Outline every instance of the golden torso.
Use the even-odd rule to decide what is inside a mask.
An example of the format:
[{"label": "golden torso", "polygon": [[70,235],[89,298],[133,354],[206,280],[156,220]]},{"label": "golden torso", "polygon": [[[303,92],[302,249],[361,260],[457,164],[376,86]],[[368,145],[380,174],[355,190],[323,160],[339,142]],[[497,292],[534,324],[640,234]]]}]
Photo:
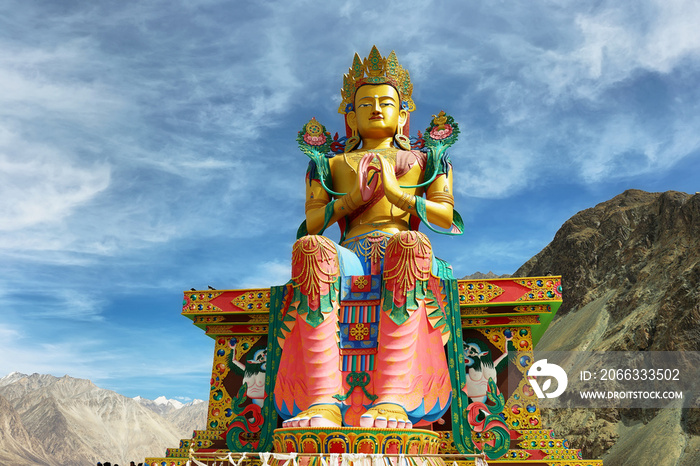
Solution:
[{"label": "golden torso", "polygon": [[[350,238],[377,230],[392,234],[409,229],[409,214],[390,203],[384,195],[352,218],[347,228],[346,238]],[[370,152],[377,154],[387,160],[392,167],[396,168],[397,149],[392,148],[381,150],[358,150],[345,154],[337,155],[329,160],[334,190],[343,193],[350,192],[356,182],[358,167],[363,156]],[[402,156],[408,158],[408,169],[396,177],[400,185],[407,186],[420,184],[423,180],[423,169],[412,152],[404,152]],[[424,188],[403,188],[406,193],[421,196]],[[382,191],[382,186],[380,181],[375,188],[375,193]],[[378,161],[371,164],[378,168]],[[379,172],[374,175],[379,177]]]},{"label": "golden torso", "polygon": [[[399,95],[393,87],[387,84],[361,86],[355,93],[355,110],[346,113],[346,123],[361,140],[361,149],[335,156],[329,160],[333,191],[346,194],[328,208],[331,197],[318,180],[312,180],[306,187],[306,224],[308,233],[317,234],[327,226],[344,218],[348,218],[344,237],[349,238],[379,230],[391,235],[409,229],[410,212],[416,207],[417,199],[426,193],[426,200],[420,203],[425,207],[425,220],[448,229],[452,222],[451,175],[437,176],[427,188],[402,188],[423,183],[426,154],[413,151],[400,151],[392,146],[399,129],[403,128],[408,117],[408,112],[401,108]],[[432,202],[438,191],[444,191],[441,202]],[[367,190],[373,189],[375,196],[367,196]],[[371,153],[377,157],[368,157],[363,163],[363,157]]]}]

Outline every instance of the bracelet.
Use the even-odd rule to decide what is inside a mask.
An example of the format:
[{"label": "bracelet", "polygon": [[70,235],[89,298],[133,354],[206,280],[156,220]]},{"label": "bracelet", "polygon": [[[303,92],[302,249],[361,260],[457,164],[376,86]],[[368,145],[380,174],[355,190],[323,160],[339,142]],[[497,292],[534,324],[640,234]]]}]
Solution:
[{"label": "bracelet", "polygon": [[401,197],[395,204],[397,207],[405,211],[412,208],[411,201],[415,200],[415,196],[410,195],[406,192],[402,193]]},{"label": "bracelet", "polygon": [[347,210],[350,212],[355,211],[358,207],[352,200],[352,199],[349,193],[340,199],[341,205],[341,210]]}]

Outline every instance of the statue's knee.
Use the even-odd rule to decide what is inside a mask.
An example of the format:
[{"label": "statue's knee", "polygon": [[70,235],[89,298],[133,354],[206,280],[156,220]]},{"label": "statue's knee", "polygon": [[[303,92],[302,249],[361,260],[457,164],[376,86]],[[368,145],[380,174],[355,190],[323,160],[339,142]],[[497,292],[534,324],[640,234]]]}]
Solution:
[{"label": "statue's knee", "polygon": [[298,239],[294,244],[292,255],[292,275],[294,277],[305,271],[308,271],[310,267],[314,269],[319,270],[325,275],[339,275],[339,265],[336,248],[333,242],[329,239],[323,236],[317,235],[308,235]]},{"label": "statue's knee", "polygon": [[331,252],[335,255],[336,251],[334,244],[331,240],[324,236],[318,235],[305,235],[294,242],[293,251],[299,251],[302,253],[307,254],[321,250],[325,250]]},{"label": "statue's knee", "polygon": [[432,260],[432,248],[429,239],[423,233],[415,231],[405,231],[394,234],[387,244],[384,262],[384,276],[385,280],[398,274],[405,273],[400,271],[410,271],[411,274],[422,279],[426,279],[431,270]]},{"label": "statue's knee", "polygon": [[424,233],[417,231],[402,231],[393,235],[387,243],[386,254],[396,254],[405,255],[405,253],[412,253],[420,256],[427,255],[429,256],[432,252],[432,247],[428,238]]}]

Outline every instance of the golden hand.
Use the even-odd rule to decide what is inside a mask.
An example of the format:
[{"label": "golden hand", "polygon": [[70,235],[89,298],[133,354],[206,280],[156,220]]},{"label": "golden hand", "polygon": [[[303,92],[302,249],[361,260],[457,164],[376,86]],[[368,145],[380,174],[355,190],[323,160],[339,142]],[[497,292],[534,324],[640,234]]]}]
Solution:
[{"label": "golden hand", "polygon": [[367,202],[364,198],[363,188],[366,183],[366,175],[362,170],[358,170],[354,180],[352,189],[346,194],[339,199],[341,208],[344,215],[346,215],[356,210]]},{"label": "golden hand", "polygon": [[380,173],[382,169],[381,165],[378,165],[374,162],[379,159],[380,163],[382,159],[380,155],[373,153],[367,152],[359,162],[358,171],[358,178],[363,201],[366,202],[370,200],[374,194],[380,179]]},{"label": "golden hand", "polygon": [[378,154],[378,158],[380,163],[382,184],[384,193],[386,197],[392,204],[396,205],[405,193],[400,187],[393,167],[385,158]]}]

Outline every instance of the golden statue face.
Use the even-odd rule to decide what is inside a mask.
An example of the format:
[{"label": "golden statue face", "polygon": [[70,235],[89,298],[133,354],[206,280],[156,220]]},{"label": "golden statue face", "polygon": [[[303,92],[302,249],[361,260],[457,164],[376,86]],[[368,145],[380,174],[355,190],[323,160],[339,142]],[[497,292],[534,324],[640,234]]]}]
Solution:
[{"label": "golden statue face", "polygon": [[406,110],[402,110],[399,95],[395,88],[387,84],[367,85],[358,88],[355,97],[355,111],[348,113],[348,123],[352,129],[356,129],[362,139],[393,139],[399,127],[406,123],[407,115]]}]

